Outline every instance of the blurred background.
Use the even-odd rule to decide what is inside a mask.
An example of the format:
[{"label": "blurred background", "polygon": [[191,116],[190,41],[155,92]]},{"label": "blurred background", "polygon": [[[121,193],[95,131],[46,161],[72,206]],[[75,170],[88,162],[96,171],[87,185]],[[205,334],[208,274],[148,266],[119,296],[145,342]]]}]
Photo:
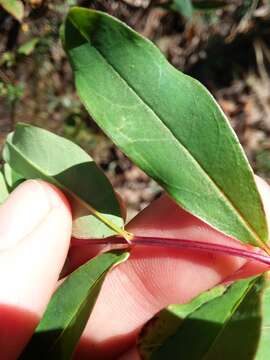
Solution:
[{"label": "blurred background", "polygon": [[6,135],[12,130],[17,122],[22,121],[41,126],[71,139],[88,151],[105,172],[128,205],[130,217],[147,205],[160,191],[159,187],[125,157],[97,127],[82,106],[75,92],[71,70],[61,46],[59,38],[59,28],[70,6],[77,5],[102,10],[117,17],[154,42],[175,67],[201,81],[213,94],[229,118],[238,135],[255,172],[270,182],[270,0],[175,0],[171,1],[129,0],[112,1],[108,0],[92,1],[22,0],[0,0],[0,148]]}]

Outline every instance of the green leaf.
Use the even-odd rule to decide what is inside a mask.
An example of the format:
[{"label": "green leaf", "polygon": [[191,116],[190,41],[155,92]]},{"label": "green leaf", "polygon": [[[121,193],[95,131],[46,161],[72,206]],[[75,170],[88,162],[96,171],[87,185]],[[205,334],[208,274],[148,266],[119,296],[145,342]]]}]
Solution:
[{"label": "green leaf", "polygon": [[236,359],[240,360],[255,359],[266,360],[269,356],[269,339],[270,335],[268,326],[270,321],[269,306],[269,283],[264,276],[255,278],[247,279],[238,282],[231,286],[224,295],[204,305],[185,319],[174,335],[170,338],[152,355],[151,359],[154,360],[170,358],[177,358],[193,360],[217,360]]},{"label": "green leaf", "polygon": [[264,277],[260,280],[263,281],[263,286],[261,293],[261,312],[260,312],[262,319],[261,326],[260,339],[257,348],[256,356],[256,360],[268,360],[269,356],[270,333],[270,291],[269,272],[264,275]]},{"label": "green leaf", "polygon": [[8,163],[5,163],[3,167],[3,170],[5,178],[6,183],[10,191],[14,190],[17,186],[25,180],[23,177],[12,169]]},{"label": "green leaf", "polygon": [[7,198],[9,194],[8,188],[3,174],[1,170],[0,172],[0,204],[2,204]]},{"label": "green leaf", "polygon": [[39,38],[35,37],[30,40],[22,44],[18,49],[18,53],[22,55],[29,56],[34,50],[39,41]]},{"label": "green leaf", "polygon": [[188,18],[192,17],[193,11],[192,1],[190,0],[174,0],[172,6],[173,9],[180,12],[182,15]]},{"label": "green leaf", "polygon": [[142,358],[146,360],[150,359],[151,355],[155,351],[171,336],[175,333],[185,318],[201,306],[209,301],[222,295],[226,289],[225,285],[221,285],[203,293],[187,304],[174,304],[169,306],[154,317],[143,329],[139,337],[138,346]]},{"label": "green leaf", "polygon": [[24,13],[24,6],[22,1],[18,0],[0,0],[0,6],[1,6],[11,15],[19,21],[20,21],[23,19]]},{"label": "green leaf", "polygon": [[91,260],[77,269],[62,283],[53,296],[40,323],[37,328],[31,340],[21,358],[24,359],[52,359],[63,360],[70,359],[72,354],[88,320],[97,298],[107,272],[113,267],[126,260],[130,254],[116,251],[105,253]]},{"label": "green leaf", "polygon": [[62,189],[69,198],[72,204],[74,221],[73,224],[73,235],[78,238],[102,238],[117,233],[125,236],[126,232],[121,228],[123,225],[119,204],[111,185],[108,180],[89,155],[78,146],[70,141],[42,129],[24,124],[18,124],[14,133],[9,134],[7,138],[3,153],[3,157],[12,169],[27,179],[38,178],[48,181]]},{"label": "green leaf", "polygon": [[208,91],[197,81],[173,68],[153,44],[119,21],[101,12],[80,8],[71,8],[65,26],[64,44],[74,71],[76,86],[79,95],[90,114],[111,139],[140,167],[163,187],[177,203],[185,209],[226,234],[247,243],[267,248],[264,244],[268,239],[266,220],[261,200],[256,187],[252,171],[237,138],[223,112]]}]

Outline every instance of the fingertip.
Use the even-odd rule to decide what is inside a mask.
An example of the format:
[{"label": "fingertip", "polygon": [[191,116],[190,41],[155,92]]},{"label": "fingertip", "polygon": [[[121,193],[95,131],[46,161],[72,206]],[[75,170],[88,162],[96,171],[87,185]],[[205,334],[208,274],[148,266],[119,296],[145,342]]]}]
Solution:
[{"label": "fingertip", "polygon": [[[0,214],[0,228],[3,224],[0,247],[4,250],[0,254],[0,303],[18,305],[22,308],[33,311],[40,317],[53,291],[66,257],[70,242],[72,223],[71,212],[67,201],[62,192],[52,185],[40,180],[31,180],[25,182],[11,194],[10,199],[2,206]],[[37,294],[34,300],[32,294]]]},{"label": "fingertip", "polygon": [[29,234],[45,217],[53,208],[59,208],[66,221],[71,223],[71,211],[67,200],[62,192],[54,186],[41,180],[27,180],[21,184],[13,191],[5,202],[0,208],[0,249],[3,250],[13,247],[23,238]]},{"label": "fingertip", "polygon": [[[69,203],[66,197],[62,191],[54,185],[50,183],[46,182],[42,180],[34,180],[36,182],[41,186],[44,191],[49,202],[51,208],[62,208],[65,210],[66,214],[70,219],[71,217],[71,208]],[[33,181],[33,180],[30,180],[30,182]]]}]

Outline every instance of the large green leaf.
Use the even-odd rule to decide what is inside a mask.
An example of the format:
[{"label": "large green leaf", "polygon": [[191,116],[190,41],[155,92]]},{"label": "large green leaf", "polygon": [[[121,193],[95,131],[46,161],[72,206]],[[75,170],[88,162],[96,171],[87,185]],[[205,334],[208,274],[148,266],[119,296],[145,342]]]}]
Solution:
[{"label": "large green leaf", "polygon": [[8,188],[3,174],[1,170],[0,171],[0,204],[2,204],[7,198],[9,194]]},{"label": "large green leaf", "polygon": [[265,215],[251,169],[237,138],[224,114],[208,91],[198,82],[173,68],[154,45],[122,23],[106,14],[81,8],[71,8],[66,21],[63,41],[74,71],[76,85],[79,95],[89,112],[100,126],[125,153],[139,166],[162,186],[184,208],[223,232],[244,242],[264,247],[268,237]]},{"label": "large green leaf", "polygon": [[185,304],[176,304],[170,305],[155,316],[143,329],[139,337],[138,343],[138,347],[141,355],[144,360],[150,359],[151,355],[171,336],[175,333],[182,323],[185,318],[197,309],[204,304],[222,295],[226,289],[226,286],[221,285],[201,294],[189,303]]},{"label": "large green leaf", "polygon": [[263,276],[255,278],[243,280],[232,285],[224,295],[204,305],[185,319],[175,334],[166,341],[157,351],[152,354],[151,359],[154,360],[171,358],[195,360],[225,360],[229,359],[248,360],[256,359],[265,360],[269,359],[269,347],[270,331],[269,324],[270,320],[269,301],[269,281]]},{"label": "large green leaf", "polygon": [[3,158],[9,163],[10,167],[27,179],[36,178],[40,178],[48,181],[63,189],[69,197],[73,206],[73,235],[79,238],[100,238],[118,233],[124,235],[126,234],[121,228],[123,225],[119,204],[111,185],[108,180],[97,166],[91,157],[78,146],[67,139],[62,138],[43,129],[23,124],[18,124],[14,133],[9,134],[7,138],[3,153]]},{"label": "large green leaf", "polygon": [[25,351],[22,356],[22,359],[50,359],[65,360],[70,358],[83,331],[93,308],[105,277],[108,271],[114,266],[124,261],[128,258],[128,253],[118,252],[107,252],[91,260],[83,265],[70,275],[56,291],[51,300],[42,319]]},{"label": "large green leaf", "polygon": [[23,19],[24,11],[24,6],[22,1],[20,0],[0,0],[0,6],[1,6],[9,13],[15,18],[19,21],[20,21]]}]

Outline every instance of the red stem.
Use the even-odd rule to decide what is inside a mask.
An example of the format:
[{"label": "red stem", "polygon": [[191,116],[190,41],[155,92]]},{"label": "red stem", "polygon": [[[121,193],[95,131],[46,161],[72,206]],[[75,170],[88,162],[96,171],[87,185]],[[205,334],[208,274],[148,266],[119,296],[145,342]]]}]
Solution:
[{"label": "red stem", "polygon": [[[229,246],[223,245],[190,240],[170,238],[159,237],[137,236],[135,234],[131,241],[131,246],[137,246],[141,245],[150,246],[157,246],[161,247],[200,251],[211,253],[217,253],[225,255],[230,255],[257,261],[265,264],[270,265],[270,256],[260,253],[253,251],[231,247]],[[84,240],[74,239],[73,245],[85,245],[90,243],[97,245],[108,245],[112,244],[119,245],[125,245],[129,246],[124,238],[117,236],[98,240],[94,239],[88,240]]]}]

